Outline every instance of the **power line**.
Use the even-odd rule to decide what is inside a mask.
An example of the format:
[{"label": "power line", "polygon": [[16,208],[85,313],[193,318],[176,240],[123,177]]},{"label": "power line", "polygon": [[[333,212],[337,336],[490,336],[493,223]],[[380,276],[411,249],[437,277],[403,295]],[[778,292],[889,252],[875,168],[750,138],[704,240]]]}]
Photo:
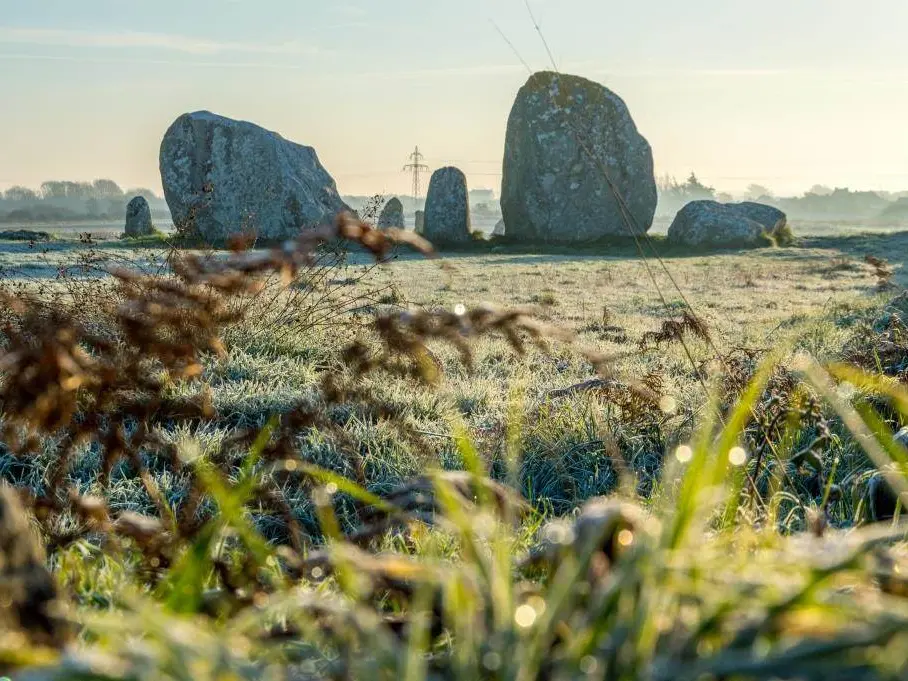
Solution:
[{"label": "power line", "polygon": [[420,194],[420,177],[422,172],[429,172],[429,167],[421,162],[425,157],[420,151],[417,145],[414,151],[409,157],[411,162],[403,167],[403,172],[412,172],[413,178],[413,193],[414,203],[418,205]]}]

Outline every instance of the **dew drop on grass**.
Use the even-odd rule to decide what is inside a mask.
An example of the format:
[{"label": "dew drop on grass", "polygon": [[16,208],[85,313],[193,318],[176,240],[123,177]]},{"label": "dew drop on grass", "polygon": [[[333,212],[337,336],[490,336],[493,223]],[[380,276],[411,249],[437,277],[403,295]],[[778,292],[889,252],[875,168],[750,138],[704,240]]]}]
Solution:
[{"label": "dew drop on grass", "polygon": [[517,625],[522,628],[529,628],[534,624],[537,618],[536,610],[532,606],[524,604],[520,606],[516,609],[514,618]]},{"label": "dew drop on grass", "polygon": [[683,464],[689,463],[693,457],[693,452],[690,446],[684,445],[680,445],[675,452],[675,456],[678,461]]},{"label": "dew drop on grass", "polygon": [[497,671],[501,665],[501,656],[495,652],[487,652],[482,659],[482,663],[484,668],[490,671]]},{"label": "dew drop on grass", "polygon": [[573,528],[564,522],[555,521],[546,526],[543,532],[543,539],[555,545],[570,545],[575,539]]},{"label": "dew drop on grass", "polygon": [[734,447],[729,452],[729,460],[732,465],[737,466],[743,466],[747,460],[747,453],[742,447]]}]

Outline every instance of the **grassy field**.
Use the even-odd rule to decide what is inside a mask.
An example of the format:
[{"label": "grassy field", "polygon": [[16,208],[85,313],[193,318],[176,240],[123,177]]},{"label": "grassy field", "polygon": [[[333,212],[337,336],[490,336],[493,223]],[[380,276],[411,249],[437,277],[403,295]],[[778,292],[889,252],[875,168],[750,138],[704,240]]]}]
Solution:
[{"label": "grassy field", "polygon": [[[665,250],[664,260],[641,261],[629,243],[578,253],[530,254],[509,246],[484,245],[434,261],[402,252],[377,268],[363,255],[323,257],[322,266],[297,275],[285,291],[272,276],[265,291],[230,303],[243,317],[219,324],[220,353],[200,352],[200,372],[168,376],[136,416],[113,409],[94,426],[83,426],[94,402],[76,402],[73,447],[62,464],[68,432],[47,431],[23,453],[0,456],[1,477],[44,498],[67,498],[40,520],[55,586],[53,635],[15,632],[0,640],[0,661],[15,678],[168,679],[309,678],[908,679],[907,530],[896,515],[871,524],[877,470],[906,454],[890,436],[901,427],[908,347],[886,307],[907,283],[908,233],[804,237],[796,247],[694,254]],[[121,305],[123,293],[96,274],[104,267],[130,265],[161,279],[168,253],[158,244],[0,243],[0,264],[8,292],[19,298],[38,291],[46,309],[108,333],[110,302]],[[496,310],[524,309],[542,324],[523,328],[549,338],[544,346],[516,347],[506,318],[488,335],[479,323],[462,333],[416,331],[414,319],[441,319],[439,310],[466,317],[484,303]],[[86,432],[121,432],[129,439],[146,427],[155,437],[104,473],[109,437],[83,437]],[[381,328],[370,324],[383,314],[408,333],[384,345],[390,356],[360,371],[361,349],[381,353]],[[832,363],[857,360],[871,374],[857,376]],[[203,415],[182,416],[176,406],[209,404]],[[890,276],[865,260],[868,255],[889,260]],[[394,522],[372,525],[377,508]],[[437,471],[469,471],[465,482]],[[156,364],[140,375],[162,376]],[[486,476],[504,485],[488,491]],[[17,566],[6,561],[7,582]]]}]

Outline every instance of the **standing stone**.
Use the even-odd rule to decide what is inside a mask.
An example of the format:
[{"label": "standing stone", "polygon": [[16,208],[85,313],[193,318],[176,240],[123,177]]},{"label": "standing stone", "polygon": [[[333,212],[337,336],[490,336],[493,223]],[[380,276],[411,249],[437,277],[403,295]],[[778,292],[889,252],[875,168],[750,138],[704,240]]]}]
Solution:
[{"label": "standing stone", "polygon": [[492,232],[492,237],[502,237],[506,235],[506,228],[505,223],[503,219],[500,219],[496,224]]},{"label": "standing stone", "polygon": [[181,115],[166,132],[160,149],[160,168],[165,195],[176,229],[199,237],[209,244],[223,244],[233,235],[254,233],[265,242],[292,238],[302,230],[333,221],[338,213],[350,210],[338,194],[335,182],[321,164],[313,148],[288,141],[278,134],[248,122],[234,120],[204,111]]},{"label": "standing stone", "polygon": [[378,224],[378,228],[404,228],[404,215],[403,206],[401,202],[398,198],[394,197],[389,200],[384,207],[379,217]]},{"label": "standing stone", "polygon": [[446,167],[436,170],[432,175],[426,200],[425,221],[423,235],[431,242],[439,244],[465,243],[471,241],[471,222],[466,179],[462,171],[453,167]]},{"label": "standing stone", "polygon": [[154,231],[150,207],[146,199],[141,196],[136,196],[131,200],[127,206],[126,211],[125,236],[132,238],[151,235]]},{"label": "standing stone", "polygon": [[604,167],[633,219],[635,230],[646,231],[652,226],[657,200],[652,151],[648,142],[639,132],[623,100],[602,85],[577,76],[541,72],[533,75],[518,93],[508,121],[504,156],[501,206],[509,237],[542,242],[581,243],[609,236],[630,236],[619,204],[603,172]]},{"label": "standing stone", "polygon": [[749,202],[737,204],[724,204],[709,200],[691,201],[680,210],[668,230],[668,241],[689,246],[749,247],[768,245],[777,232],[787,226],[787,216],[782,211],[770,206]]},{"label": "standing stone", "polygon": [[415,213],[415,226],[414,231],[418,234],[422,235],[424,233],[425,225],[425,212],[418,209]]}]

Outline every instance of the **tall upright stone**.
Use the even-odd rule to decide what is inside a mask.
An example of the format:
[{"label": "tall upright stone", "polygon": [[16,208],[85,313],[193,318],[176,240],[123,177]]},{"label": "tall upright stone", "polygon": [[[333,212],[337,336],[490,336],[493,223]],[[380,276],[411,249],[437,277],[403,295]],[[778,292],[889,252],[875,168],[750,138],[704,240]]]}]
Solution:
[{"label": "tall upright stone", "polygon": [[[604,86],[581,77],[540,71],[532,75],[518,93],[508,121],[503,168],[501,207],[509,238],[552,243],[582,243],[609,236],[629,236],[621,204],[626,206],[636,229],[646,231],[652,226],[657,200],[652,151],[648,142],[639,132],[623,100]],[[609,180],[620,198],[616,198]]]},{"label": "tall upright stone", "polygon": [[288,141],[278,134],[248,122],[234,120],[205,111],[181,115],[170,127],[161,143],[160,168],[165,195],[177,229],[194,234],[209,244],[226,243],[232,235],[255,233],[263,242],[291,238],[302,230],[333,221],[338,213],[349,209],[338,193],[335,182],[321,164],[313,148]]},{"label": "tall upright stone", "polygon": [[154,231],[150,207],[146,199],[142,196],[135,196],[128,204],[126,209],[125,236],[131,238],[146,236],[151,235]]},{"label": "tall upright stone", "polygon": [[423,236],[431,242],[438,244],[457,244],[471,241],[471,221],[466,178],[462,171],[453,167],[444,167],[435,171],[431,178],[426,200],[425,220]]},{"label": "tall upright stone", "polygon": [[398,198],[392,197],[385,205],[380,214],[378,224],[378,228],[395,228],[404,229],[404,212],[402,203]]},{"label": "tall upright stone", "polygon": [[424,233],[425,225],[425,211],[421,210],[417,210],[415,213],[414,231],[418,234],[422,235]]}]

